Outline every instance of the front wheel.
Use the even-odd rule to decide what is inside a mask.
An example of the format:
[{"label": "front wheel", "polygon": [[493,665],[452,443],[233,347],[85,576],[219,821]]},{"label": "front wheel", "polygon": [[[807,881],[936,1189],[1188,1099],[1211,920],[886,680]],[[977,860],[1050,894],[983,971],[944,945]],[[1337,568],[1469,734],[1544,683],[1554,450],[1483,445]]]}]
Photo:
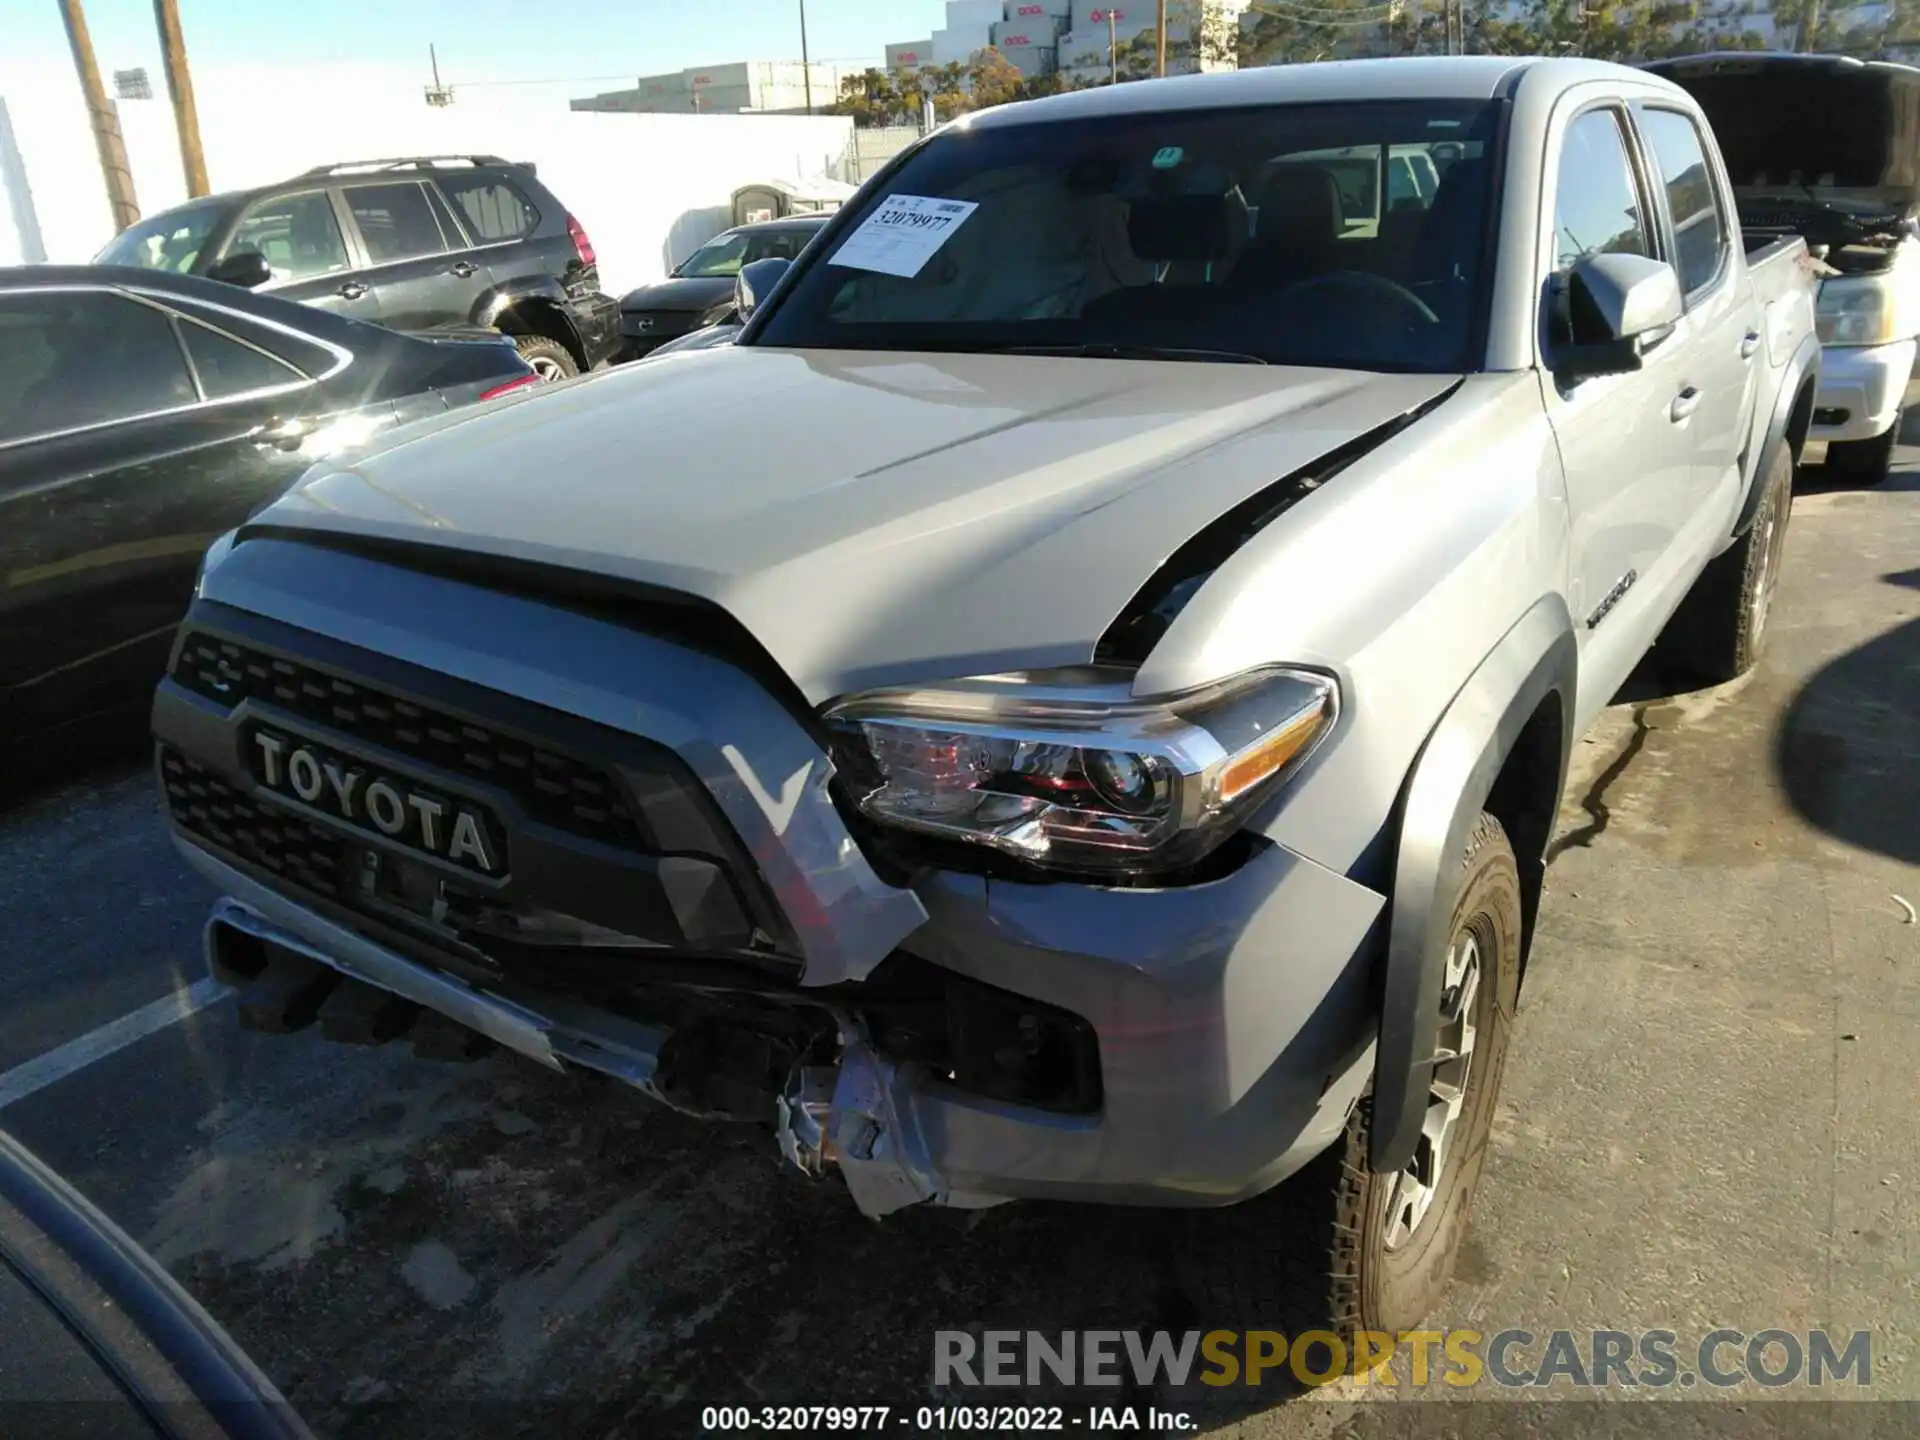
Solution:
[{"label": "front wheel", "polygon": [[1523,919],[1518,867],[1506,834],[1494,816],[1482,814],[1471,832],[1461,863],[1443,971],[1427,1110],[1414,1156],[1403,1170],[1377,1174],[1368,1167],[1370,1100],[1362,1098],[1336,1144],[1276,1190],[1213,1217],[1195,1217],[1203,1227],[1211,1220],[1240,1232],[1236,1237],[1215,1236],[1213,1260],[1197,1252],[1193,1262],[1206,1267],[1201,1286],[1225,1323],[1276,1329],[1292,1334],[1326,1329],[1347,1342],[1359,1331],[1397,1332],[1416,1328],[1442,1297],[1460,1252],[1470,1205],[1486,1156],[1517,1000]]}]

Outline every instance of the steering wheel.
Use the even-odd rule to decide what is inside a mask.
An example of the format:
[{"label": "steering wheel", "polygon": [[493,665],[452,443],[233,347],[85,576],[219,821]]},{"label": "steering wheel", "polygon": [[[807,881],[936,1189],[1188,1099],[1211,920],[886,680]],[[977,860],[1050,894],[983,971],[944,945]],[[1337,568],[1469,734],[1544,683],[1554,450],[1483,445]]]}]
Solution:
[{"label": "steering wheel", "polygon": [[1288,288],[1283,294],[1290,298],[1320,292],[1335,294],[1346,292],[1358,299],[1384,300],[1403,312],[1407,322],[1433,326],[1441,324],[1438,317],[1418,295],[1390,278],[1372,272],[1343,270],[1308,278]]}]

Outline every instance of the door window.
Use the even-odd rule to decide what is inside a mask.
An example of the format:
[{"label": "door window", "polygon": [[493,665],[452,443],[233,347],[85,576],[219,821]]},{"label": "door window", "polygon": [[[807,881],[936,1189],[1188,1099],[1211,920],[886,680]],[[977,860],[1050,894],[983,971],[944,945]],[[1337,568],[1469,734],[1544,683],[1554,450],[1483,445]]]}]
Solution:
[{"label": "door window", "polygon": [[227,255],[250,249],[264,256],[276,282],[289,283],[349,270],[351,261],[329,197],[322,191],[311,191],[265,200],[250,208],[226,246]]},{"label": "door window", "polygon": [[43,291],[0,296],[0,350],[8,359],[0,369],[0,443],[159,412],[195,403],[199,399],[170,320],[164,312],[118,295],[95,291]]},{"label": "door window", "polygon": [[306,379],[299,372],[262,352],[216,331],[184,319],[180,327],[181,337],[207,399],[221,400]]},{"label": "door window", "polygon": [[445,253],[447,245],[421,185],[416,182],[348,186],[343,191],[365,244],[371,264],[379,265]]},{"label": "door window", "polygon": [[1729,248],[1729,227],[1723,214],[1698,129],[1690,117],[1677,111],[1649,108],[1640,112],[1640,123],[1664,186],[1675,239],[1675,263],[1683,289],[1689,296],[1711,285],[1720,273]]},{"label": "door window", "polygon": [[170,298],[169,304],[184,315],[192,316],[223,334],[234,336],[255,347],[266,350],[285,363],[312,377],[326,376],[341,364],[341,357],[316,341],[291,334],[285,330],[223,309],[202,305],[185,298]]},{"label": "door window", "polygon": [[1603,109],[1580,114],[1569,126],[1564,139],[1555,197],[1554,269],[1563,272],[1581,259],[1598,254],[1652,255],[1648,229],[1617,112]]},{"label": "door window", "polygon": [[440,179],[441,186],[459,208],[469,231],[480,244],[495,243],[517,239],[533,230],[538,221],[538,212],[517,188],[498,178],[474,176],[450,176]]}]

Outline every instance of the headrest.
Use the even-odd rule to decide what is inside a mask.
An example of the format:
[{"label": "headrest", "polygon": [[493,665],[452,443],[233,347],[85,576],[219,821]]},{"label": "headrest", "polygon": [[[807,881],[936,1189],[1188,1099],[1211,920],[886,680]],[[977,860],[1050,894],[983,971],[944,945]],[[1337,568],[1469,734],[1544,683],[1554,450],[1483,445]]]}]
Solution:
[{"label": "headrest", "polygon": [[1337,239],[1343,227],[1344,216],[1338,184],[1330,171],[1301,163],[1279,166],[1261,190],[1259,205],[1259,234],[1264,240],[1273,238],[1324,241]]},{"label": "headrest", "polygon": [[1150,262],[1209,262],[1224,258],[1228,249],[1228,230],[1225,198],[1219,195],[1183,195],[1137,199],[1130,203],[1128,215],[1128,241],[1136,257]]}]

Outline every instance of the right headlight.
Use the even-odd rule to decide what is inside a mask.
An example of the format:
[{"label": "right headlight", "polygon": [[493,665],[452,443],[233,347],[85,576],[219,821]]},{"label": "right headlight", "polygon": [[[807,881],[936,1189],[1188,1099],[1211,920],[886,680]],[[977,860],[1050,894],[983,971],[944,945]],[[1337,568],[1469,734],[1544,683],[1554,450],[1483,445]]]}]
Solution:
[{"label": "right headlight", "polygon": [[1890,343],[1899,333],[1896,323],[1896,295],[1891,276],[1837,276],[1821,282],[1816,305],[1816,331],[1821,344],[1839,346],[1869,346]]},{"label": "right headlight", "polygon": [[849,750],[844,776],[863,814],[882,824],[991,848],[1052,868],[1091,873],[1134,874],[1189,865],[1217,845],[1314,750],[1338,718],[1338,688],[1328,675],[1285,667],[1263,667],[1201,689],[1148,699],[1133,697],[1129,672],[1088,668],[975,677],[928,687],[898,687],[856,695],[829,707],[823,716]]}]

